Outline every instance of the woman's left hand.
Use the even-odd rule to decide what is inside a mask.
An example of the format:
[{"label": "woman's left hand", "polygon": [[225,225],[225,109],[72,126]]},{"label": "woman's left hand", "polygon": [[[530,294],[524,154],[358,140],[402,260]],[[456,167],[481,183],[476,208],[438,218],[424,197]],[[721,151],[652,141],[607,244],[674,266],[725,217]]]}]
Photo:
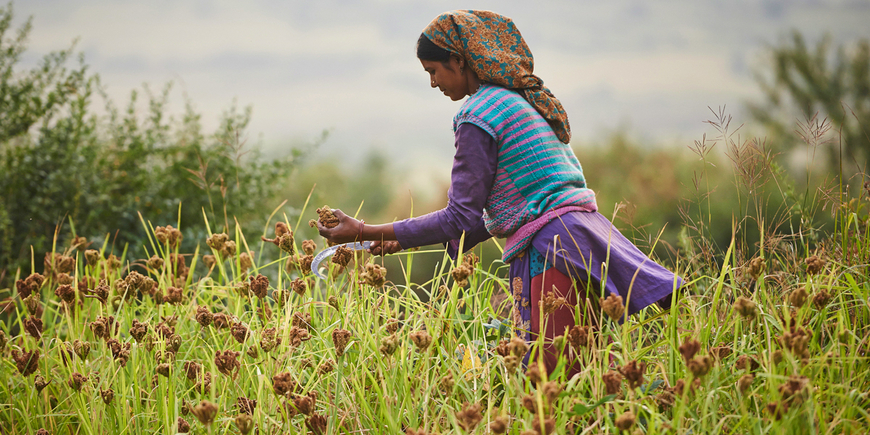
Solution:
[{"label": "woman's left hand", "polygon": [[360,225],[360,221],[349,216],[338,209],[334,209],[333,214],[339,219],[339,223],[336,227],[328,228],[322,225],[319,220],[315,222],[319,232],[322,237],[326,238],[329,242],[337,244],[353,242],[357,240],[359,236]]}]

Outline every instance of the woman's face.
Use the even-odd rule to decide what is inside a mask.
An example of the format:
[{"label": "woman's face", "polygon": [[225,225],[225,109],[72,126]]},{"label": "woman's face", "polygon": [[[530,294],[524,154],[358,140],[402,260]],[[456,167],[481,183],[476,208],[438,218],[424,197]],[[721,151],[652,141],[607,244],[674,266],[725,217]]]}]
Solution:
[{"label": "woman's face", "polygon": [[459,72],[464,62],[453,56],[446,62],[421,60],[421,63],[427,73],[429,73],[431,87],[438,88],[448,97],[455,102],[470,94],[467,75],[463,72]]}]

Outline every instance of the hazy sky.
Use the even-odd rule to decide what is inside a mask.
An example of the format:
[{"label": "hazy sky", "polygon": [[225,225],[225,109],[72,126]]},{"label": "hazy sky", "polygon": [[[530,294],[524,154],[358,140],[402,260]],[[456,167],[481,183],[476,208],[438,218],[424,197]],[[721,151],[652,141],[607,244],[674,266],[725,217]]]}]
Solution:
[{"label": "hazy sky", "polygon": [[413,54],[418,33],[439,13],[453,9],[490,9],[513,18],[534,54],[536,72],[562,102],[569,115],[576,143],[581,144],[618,128],[628,128],[653,142],[676,138],[687,143],[701,135],[711,106],[727,105],[737,114],[745,101],[759,96],[751,71],[762,63],[765,46],[777,43],[797,28],[812,41],[829,31],[838,43],[870,36],[870,0],[684,0],[535,1],[279,0],[220,1],[188,0],[17,0],[14,5],[17,23],[34,15],[28,62],[52,50],[66,48],[76,36],[92,72],[99,73],[110,96],[123,106],[131,90],[147,83],[159,90],[168,80],[176,83],[172,99],[177,114],[187,93],[211,130],[233,99],[254,109],[249,139],[261,139],[267,153],[286,148],[295,140],[315,138],[324,128],[332,132],[320,152],[352,163],[368,150],[380,149],[394,156],[395,162],[431,163],[442,173],[453,153],[451,119],[459,106],[428,86],[428,77]]}]

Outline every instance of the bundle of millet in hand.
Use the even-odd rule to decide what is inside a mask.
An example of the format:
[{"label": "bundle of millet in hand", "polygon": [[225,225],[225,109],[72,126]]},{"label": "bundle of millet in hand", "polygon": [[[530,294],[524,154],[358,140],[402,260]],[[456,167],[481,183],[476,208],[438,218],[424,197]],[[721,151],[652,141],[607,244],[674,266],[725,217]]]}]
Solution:
[{"label": "bundle of millet in hand", "polygon": [[[331,209],[327,204],[322,207],[316,209],[317,214],[318,212],[319,217],[318,221],[326,228],[333,228],[339,224],[339,220],[333,213]],[[309,226],[313,228],[316,227],[315,220],[309,220]]]}]

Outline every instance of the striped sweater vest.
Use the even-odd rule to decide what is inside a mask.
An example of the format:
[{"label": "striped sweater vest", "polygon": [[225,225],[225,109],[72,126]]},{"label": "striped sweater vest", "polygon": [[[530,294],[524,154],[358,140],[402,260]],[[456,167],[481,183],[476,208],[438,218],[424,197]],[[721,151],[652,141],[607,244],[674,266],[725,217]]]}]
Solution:
[{"label": "striped sweater vest", "polygon": [[507,263],[527,247],[538,230],[562,213],[575,210],[597,211],[594,192],[587,188],[581,166],[569,145],[561,142],[543,117],[517,92],[491,84],[482,84],[478,90],[466,100],[454,118],[454,133],[461,123],[471,123],[483,129],[495,139],[498,147],[498,164],[494,182],[486,201],[483,218],[487,229],[494,236],[508,238],[503,258]]}]

